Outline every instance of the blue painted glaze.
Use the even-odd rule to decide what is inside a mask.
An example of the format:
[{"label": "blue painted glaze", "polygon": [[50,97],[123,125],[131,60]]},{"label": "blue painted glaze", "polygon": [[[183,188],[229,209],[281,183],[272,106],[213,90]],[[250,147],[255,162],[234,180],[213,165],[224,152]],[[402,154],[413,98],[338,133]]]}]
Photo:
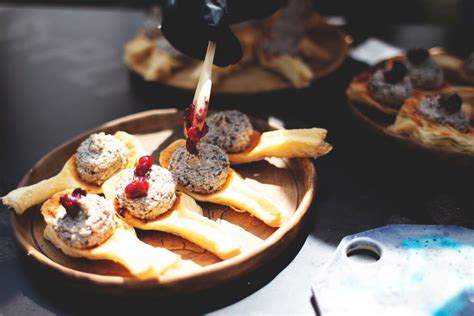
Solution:
[{"label": "blue painted glaze", "polygon": [[412,275],[411,280],[414,283],[419,283],[423,281],[424,277],[423,273],[419,272],[417,272]]},{"label": "blue painted glaze", "polygon": [[405,239],[400,242],[400,246],[407,249],[413,248],[411,249],[434,248],[452,248],[452,249],[461,247],[469,245],[443,236],[425,236],[415,239]]},{"label": "blue painted glaze", "polygon": [[448,316],[473,315],[474,311],[474,304],[469,300],[469,296],[474,295],[474,287],[469,289],[465,290],[460,293],[451,299],[443,306],[434,312],[432,316]]}]

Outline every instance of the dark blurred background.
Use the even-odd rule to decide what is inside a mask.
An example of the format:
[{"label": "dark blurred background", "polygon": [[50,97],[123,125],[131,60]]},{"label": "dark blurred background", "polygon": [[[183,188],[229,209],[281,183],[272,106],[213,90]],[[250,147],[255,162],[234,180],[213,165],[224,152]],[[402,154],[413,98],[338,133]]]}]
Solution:
[{"label": "dark blurred background", "polygon": [[[428,37],[423,39],[427,42],[437,40],[439,43],[439,38],[443,36],[443,45],[452,48],[459,54],[464,56],[474,49],[474,41],[471,40],[474,34],[474,1],[468,0],[416,0],[388,1],[366,0],[353,1],[349,0],[313,0],[314,6],[322,15],[343,16],[347,22],[346,28],[350,29],[356,44],[362,39],[371,36],[387,38],[387,34],[392,34],[394,38],[404,43],[410,48],[419,45],[420,34],[426,35],[427,28],[431,33]],[[160,4],[162,0],[103,0],[91,1],[69,0],[1,0],[0,4],[70,6],[97,7],[115,7],[134,8],[146,10],[153,5]]]}]

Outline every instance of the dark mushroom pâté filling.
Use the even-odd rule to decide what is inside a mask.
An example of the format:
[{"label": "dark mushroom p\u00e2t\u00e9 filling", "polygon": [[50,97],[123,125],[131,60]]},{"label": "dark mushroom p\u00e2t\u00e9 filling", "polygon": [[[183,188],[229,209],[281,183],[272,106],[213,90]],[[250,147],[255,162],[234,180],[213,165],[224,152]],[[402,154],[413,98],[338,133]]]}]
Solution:
[{"label": "dark mushroom p\u00e2t\u00e9 filling", "polygon": [[456,93],[447,97],[435,96],[429,96],[422,100],[418,108],[418,112],[420,113],[429,120],[443,124],[448,124],[464,134],[470,130],[470,123],[465,113],[461,110],[462,100]]},{"label": "dark mushroom p\u00e2t\u00e9 filling", "polygon": [[254,131],[251,123],[248,117],[244,114],[235,110],[228,110],[230,111],[225,111],[213,113],[207,118],[208,132],[202,141],[216,145],[229,153],[235,153],[240,152],[247,148],[251,140],[251,137]]},{"label": "dark mushroom p\u00e2t\u00e9 filling", "polygon": [[444,81],[444,77],[443,72],[441,68],[431,57],[429,53],[426,49],[417,48],[407,51],[407,61],[406,63],[411,81],[414,87],[418,89],[432,90],[438,88],[442,85]]},{"label": "dark mushroom p\u00e2t\u00e9 filling", "polygon": [[171,209],[176,200],[176,181],[172,174],[166,169],[153,164],[150,169],[143,177],[148,184],[147,191],[143,194],[130,196],[125,188],[137,178],[132,169],[124,171],[120,174],[115,191],[115,196],[119,207],[127,210],[134,216],[141,219],[149,220],[155,218]]},{"label": "dark mushroom p\u00e2t\u00e9 filling", "polygon": [[405,100],[412,95],[413,90],[411,82],[408,76],[406,67],[401,62],[395,61],[391,68],[386,70],[380,69],[374,72],[370,78],[369,77],[368,86],[369,90],[373,98],[384,105],[392,108],[399,109]]},{"label": "dark mushroom p\u00e2t\u00e9 filling", "polygon": [[77,150],[76,157],[76,163],[77,171],[81,179],[89,183],[96,185],[100,185],[114,174],[125,166],[127,162],[127,155],[128,151],[125,145],[113,136],[102,133],[93,134],[81,143]]},{"label": "dark mushroom p\u00e2t\u00e9 filling", "polygon": [[172,155],[169,168],[171,172],[176,178],[179,185],[193,192],[198,193],[207,194],[215,192],[222,188],[226,182],[229,170],[229,161],[227,155],[222,149],[215,145],[202,142],[197,145],[198,154],[193,154],[187,151],[185,147],[178,148]]},{"label": "dark mushroom p\u00e2t\u00e9 filling", "polygon": [[82,249],[89,248],[99,245],[106,241],[114,232],[115,228],[114,209],[112,203],[99,195],[91,194],[84,195],[75,193],[77,189],[72,194],[61,197],[61,205],[58,209],[53,228],[59,238],[71,247]]}]

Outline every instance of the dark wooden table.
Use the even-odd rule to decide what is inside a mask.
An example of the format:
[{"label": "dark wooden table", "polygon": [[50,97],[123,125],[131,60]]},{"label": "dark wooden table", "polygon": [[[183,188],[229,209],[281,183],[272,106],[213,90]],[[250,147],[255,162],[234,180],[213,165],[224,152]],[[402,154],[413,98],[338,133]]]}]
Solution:
[{"label": "dark wooden table", "polygon": [[[211,107],[233,107],[258,116],[274,116],[287,122],[287,126],[319,126],[329,129],[329,140],[335,147],[331,154],[316,161],[318,176],[317,190],[311,217],[303,231],[289,249],[274,262],[242,279],[213,290],[184,297],[175,297],[164,300],[131,297],[123,298],[105,297],[75,289],[56,274],[44,270],[20,253],[11,237],[7,208],[0,208],[0,315],[41,315],[98,312],[128,313],[133,312],[166,313],[275,314],[313,313],[310,285],[343,236],[392,223],[451,224],[474,227],[472,188],[473,166],[456,164],[394,144],[372,133],[354,119],[345,104],[344,90],[351,77],[366,66],[349,58],[336,73],[317,82],[309,89],[296,92],[288,91],[252,97],[213,97]],[[122,46],[134,34],[143,21],[144,12],[112,9],[28,8],[2,7],[0,11],[0,196],[14,188],[22,176],[41,156],[78,133],[117,117],[154,108],[185,107],[190,101],[193,94],[157,85],[152,90],[130,74],[122,63]],[[409,25],[390,29],[386,38],[405,48],[413,45],[413,35],[418,31],[419,46],[448,45],[446,30],[435,27],[412,27],[409,39],[405,41],[401,33],[411,29]]]}]

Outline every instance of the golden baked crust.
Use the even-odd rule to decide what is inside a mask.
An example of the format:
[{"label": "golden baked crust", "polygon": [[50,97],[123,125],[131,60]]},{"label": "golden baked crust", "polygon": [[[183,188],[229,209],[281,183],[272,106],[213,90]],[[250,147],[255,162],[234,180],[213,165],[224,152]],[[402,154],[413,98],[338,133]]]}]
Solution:
[{"label": "golden baked crust", "polygon": [[252,162],[262,160],[269,157],[288,158],[301,158],[318,157],[327,154],[332,150],[332,146],[325,141],[327,130],[319,128],[311,128],[307,129],[278,130],[271,131],[260,133],[255,130],[248,148],[242,152],[228,154],[229,160],[232,164],[238,164]]},{"label": "golden baked crust", "polygon": [[[126,210],[120,210],[119,212],[123,220],[134,227],[144,230],[155,230],[170,233],[181,237],[190,241],[215,254],[222,259],[226,259],[234,256],[240,254],[240,243],[223,230],[217,223],[203,216],[202,208],[190,197],[183,193],[178,192],[176,201],[173,207],[165,213],[153,220],[143,220],[136,217]],[[120,173],[105,182],[102,187],[106,198],[112,201],[116,204],[115,197],[116,180],[120,178]]]},{"label": "golden baked crust", "polygon": [[406,100],[398,114],[394,124],[388,127],[388,130],[396,134],[407,136],[418,142],[448,151],[453,152],[467,153],[474,156],[474,128],[471,127],[468,133],[462,133],[453,127],[428,120],[416,110],[422,98],[413,97]]},{"label": "golden baked crust", "polygon": [[[100,193],[102,188],[90,184],[82,180],[76,170],[75,155],[73,155],[68,160],[60,172],[55,176],[32,185],[18,188],[12,191],[5,196],[1,198],[3,204],[14,209],[17,214],[21,214],[29,208],[42,202],[49,198],[55,193],[67,189],[72,189],[80,187],[91,193]],[[138,140],[134,136],[122,131],[118,131],[113,136],[124,143],[128,149],[127,166],[134,166],[144,151]]]},{"label": "golden baked crust", "polygon": [[[184,192],[199,201],[208,202],[229,206],[238,211],[246,211],[258,218],[270,226],[275,227],[281,226],[289,218],[289,212],[284,210],[261,194],[252,189],[236,171],[230,169],[226,184],[219,191],[209,194],[200,194],[192,192],[178,185],[178,189]],[[160,163],[164,168],[169,168],[169,163],[174,152],[178,148],[185,146],[185,140],[181,139],[176,141],[166,148],[160,154]]]},{"label": "golden baked crust", "polygon": [[140,279],[155,279],[166,273],[169,269],[176,265],[180,260],[180,256],[162,248],[156,248],[140,241],[132,227],[115,216],[116,226],[114,234],[101,244],[92,248],[84,249],[75,248],[68,245],[60,239],[52,227],[60,204],[59,200],[62,195],[66,194],[70,194],[73,190],[66,190],[55,194],[42,205],[41,212],[47,224],[44,233],[44,237],[60,249],[67,255],[74,257],[81,257],[93,260],[110,260],[120,264],[129,270],[131,274]]}]

